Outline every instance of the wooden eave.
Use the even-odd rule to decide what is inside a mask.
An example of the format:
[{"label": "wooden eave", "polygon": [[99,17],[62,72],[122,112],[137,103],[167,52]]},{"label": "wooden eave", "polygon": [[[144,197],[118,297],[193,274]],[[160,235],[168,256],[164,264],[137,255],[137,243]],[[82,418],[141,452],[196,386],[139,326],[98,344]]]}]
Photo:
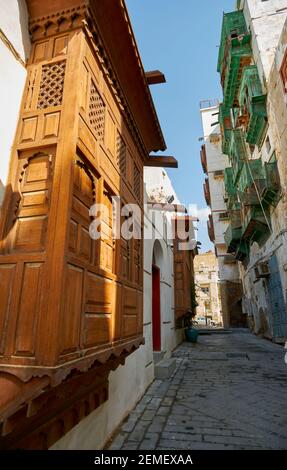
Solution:
[{"label": "wooden eave", "polygon": [[166,79],[163,73],[158,70],[153,70],[155,71],[149,71],[145,73],[146,79],[147,79],[148,85],[152,85],[166,83]]},{"label": "wooden eave", "polygon": [[172,168],[178,168],[178,161],[172,156],[162,156],[150,155],[146,160],[144,166],[149,167],[153,167]]},{"label": "wooden eave", "polygon": [[148,153],[152,151],[164,151],[166,146],[153,101],[149,88],[148,83],[138,49],[126,6],[124,0],[90,0],[90,6],[94,14],[94,18],[101,36],[106,52],[109,57],[121,88],[129,105],[132,114],[135,120]]}]

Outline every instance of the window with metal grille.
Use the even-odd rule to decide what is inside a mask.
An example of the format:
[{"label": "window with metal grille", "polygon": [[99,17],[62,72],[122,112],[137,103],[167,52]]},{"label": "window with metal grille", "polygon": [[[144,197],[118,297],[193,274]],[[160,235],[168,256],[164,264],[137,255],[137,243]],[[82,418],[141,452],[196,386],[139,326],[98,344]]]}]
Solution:
[{"label": "window with metal grille", "polygon": [[134,186],[134,192],[137,198],[140,199],[141,193],[141,187],[140,176],[140,172],[136,164],[134,162],[134,176],[133,180]]},{"label": "window with metal grille", "polygon": [[96,133],[97,138],[102,142],[104,141],[105,117],[105,104],[97,89],[93,80],[91,80],[90,94],[89,111],[89,117],[90,123]]},{"label": "window with metal grille", "polygon": [[119,132],[117,132],[116,147],[116,162],[121,175],[125,177],[126,177],[126,145],[124,141]]}]

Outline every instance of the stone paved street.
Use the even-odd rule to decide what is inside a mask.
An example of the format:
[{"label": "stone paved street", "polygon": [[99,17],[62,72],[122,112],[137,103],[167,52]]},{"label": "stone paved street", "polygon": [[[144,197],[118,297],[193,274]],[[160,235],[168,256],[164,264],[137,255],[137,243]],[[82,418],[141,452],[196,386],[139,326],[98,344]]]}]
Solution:
[{"label": "stone paved street", "polygon": [[230,334],[216,334],[200,336],[197,344],[183,343],[174,353],[177,363],[176,370],[170,379],[154,381],[142,399],[120,428],[109,448],[114,449],[174,450],[191,449],[287,449],[287,366],[284,361],[285,352],[283,348],[268,341],[257,337],[246,331],[234,332]]}]

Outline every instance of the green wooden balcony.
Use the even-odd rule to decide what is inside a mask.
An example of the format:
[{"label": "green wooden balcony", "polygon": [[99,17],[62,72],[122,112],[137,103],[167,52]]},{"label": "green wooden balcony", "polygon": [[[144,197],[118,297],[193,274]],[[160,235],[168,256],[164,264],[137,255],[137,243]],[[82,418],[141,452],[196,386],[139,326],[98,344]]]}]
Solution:
[{"label": "green wooden balcony", "polygon": [[230,114],[230,108],[226,107],[223,103],[221,103],[219,109],[219,121],[221,130],[222,138],[222,151],[224,154],[228,154],[228,149],[229,149],[232,126]]},{"label": "green wooden balcony", "polygon": [[241,202],[248,205],[257,205],[261,202],[265,208],[271,205],[275,207],[278,203],[280,198],[281,192],[280,178],[277,163],[277,161],[275,161],[263,164],[260,158],[255,160],[250,160],[244,163],[238,181],[238,197]]},{"label": "green wooden balcony", "polygon": [[238,95],[238,100],[240,108],[240,120],[246,129],[246,141],[251,144],[260,146],[266,133],[267,125],[266,94],[264,96],[256,64],[251,66],[245,67],[242,75],[242,79]]},{"label": "green wooden balcony", "polygon": [[227,249],[227,253],[234,253],[241,239],[242,231],[241,227],[234,228],[231,223],[227,229],[224,236],[225,241]]},{"label": "green wooden balcony", "polygon": [[227,43],[232,39],[237,39],[242,36],[248,35],[248,31],[245,19],[243,12],[234,11],[234,12],[227,13],[223,15],[221,35],[221,39],[219,51],[218,62],[218,72],[221,72],[224,64],[225,55],[225,51]]},{"label": "green wooden balcony", "polygon": [[272,162],[266,163],[265,162],[264,167],[266,178],[266,185],[261,194],[262,201],[265,206],[271,205],[275,207],[278,203],[280,199],[281,193],[281,188],[280,177],[278,168],[277,161]]},{"label": "green wooden balcony", "polygon": [[228,153],[230,158],[233,170],[233,180],[235,185],[237,184],[244,162],[247,160],[248,156],[244,135],[242,129],[234,129],[231,133],[230,144]]},{"label": "green wooden balcony", "polygon": [[234,184],[233,179],[233,167],[229,167],[224,170],[224,174],[225,194],[225,201],[227,205],[228,210],[231,210],[236,202],[238,198],[237,197],[237,190]]},{"label": "green wooden balcony", "polygon": [[239,106],[237,96],[240,85],[242,74],[244,67],[250,65],[252,60],[252,51],[250,43],[251,37],[250,33],[248,31],[244,15],[242,11],[237,11],[229,13],[223,15],[221,39],[218,60],[218,71],[221,75],[221,81],[224,93],[224,102],[227,107]]},{"label": "green wooden balcony", "polygon": [[247,258],[248,260],[249,256],[250,250],[249,244],[246,241],[242,240],[241,240],[239,244],[237,246],[235,253],[235,258],[239,261],[243,261]]},{"label": "green wooden balcony", "polygon": [[268,238],[270,234],[269,226],[270,224],[269,213],[267,209],[265,212],[265,216],[262,207],[257,205],[258,206],[251,206],[245,207],[242,222],[242,238],[250,243],[255,241],[260,244]]},{"label": "green wooden balcony", "polygon": [[[249,203],[251,204],[258,203],[258,194],[256,197],[255,201],[252,201],[253,192],[257,193],[256,188],[258,191],[259,196],[266,185],[266,179],[263,165],[261,159],[256,159],[254,160],[249,160],[243,163],[242,169],[238,181],[238,187],[239,199],[243,202]],[[243,198],[246,197],[246,199]]]},{"label": "green wooden balcony", "polygon": [[239,107],[238,98],[238,93],[240,86],[243,71],[245,67],[251,64],[252,60],[252,50],[250,44],[250,36],[246,36],[242,41],[236,40],[231,40],[227,56],[225,70],[224,68],[221,77],[221,81],[223,89],[224,101],[227,106],[234,107]]}]

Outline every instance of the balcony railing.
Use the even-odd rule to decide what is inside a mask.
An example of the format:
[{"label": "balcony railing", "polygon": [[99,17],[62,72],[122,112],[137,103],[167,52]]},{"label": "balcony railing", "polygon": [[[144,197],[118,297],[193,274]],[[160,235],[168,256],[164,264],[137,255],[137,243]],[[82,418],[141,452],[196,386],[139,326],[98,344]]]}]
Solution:
[{"label": "balcony railing", "polygon": [[203,186],[204,190],[204,194],[207,205],[209,206],[211,205],[211,201],[210,192],[209,181],[207,177],[205,180],[205,182]]},{"label": "balcony railing", "polygon": [[201,162],[204,173],[207,174],[208,170],[207,169],[207,161],[206,150],[206,146],[204,145],[202,145],[200,153],[201,158]]},{"label": "balcony railing", "polygon": [[256,64],[245,68],[243,72],[241,84],[238,95],[238,100],[240,107],[240,114],[239,123],[243,125],[246,129],[246,141],[251,144],[260,146],[264,138],[267,126],[266,94],[264,96]]},{"label": "balcony railing", "polygon": [[234,253],[241,239],[242,231],[241,227],[234,228],[231,223],[227,229],[224,236],[225,241],[227,249],[227,253]]}]

